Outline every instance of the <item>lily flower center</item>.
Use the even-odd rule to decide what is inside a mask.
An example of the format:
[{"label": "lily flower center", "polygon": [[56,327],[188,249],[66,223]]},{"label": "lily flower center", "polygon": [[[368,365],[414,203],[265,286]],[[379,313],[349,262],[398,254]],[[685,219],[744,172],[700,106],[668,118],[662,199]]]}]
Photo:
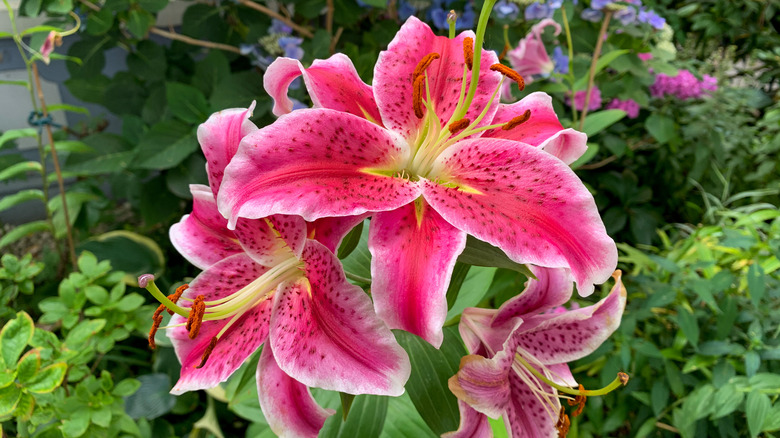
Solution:
[{"label": "lily flower center", "polygon": [[[158,328],[170,328],[183,326],[187,329],[190,339],[194,339],[198,336],[201,325],[204,321],[228,320],[219,332],[211,339],[210,344],[203,356],[201,363],[196,368],[202,367],[219,339],[228,331],[231,326],[243,316],[246,312],[272,298],[278,286],[283,282],[294,281],[304,276],[304,265],[287,246],[278,249],[279,260],[277,264],[248,284],[234,292],[221,298],[213,300],[205,300],[203,295],[198,295],[193,299],[181,297],[181,293],[186,287],[167,298],[154,283],[153,276],[149,274],[139,277],[139,286],[146,288],[161,304],[154,316],[154,324],[150,332],[149,338],[150,346],[154,348],[154,335]],[[188,319],[185,323],[159,327],[162,320],[160,313],[165,310]],[[180,299],[190,302],[190,306],[179,306],[175,301]]]}]

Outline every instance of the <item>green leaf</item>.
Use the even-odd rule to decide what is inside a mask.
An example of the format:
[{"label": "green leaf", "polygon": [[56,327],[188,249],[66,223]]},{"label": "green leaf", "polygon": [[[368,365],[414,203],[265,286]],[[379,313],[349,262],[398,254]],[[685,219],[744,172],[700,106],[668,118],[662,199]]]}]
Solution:
[{"label": "green leaf", "polygon": [[[212,108],[247,108],[259,96],[265,96],[262,84],[262,77],[253,71],[244,71],[246,72],[235,73],[225,77],[221,80],[210,95],[210,103]],[[259,99],[255,111],[255,117],[260,116],[270,108],[270,100],[266,99]]]},{"label": "green leaf", "polygon": [[189,85],[173,82],[168,82],[166,85],[166,96],[169,107],[174,116],[188,123],[200,123],[206,120],[209,114],[209,107],[205,96],[196,88]]},{"label": "green leaf", "polygon": [[111,81],[108,77],[99,74],[92,77],[86,78],[72,77],[64,82],[65,85],[72,94],[79,99],[86,102],[103,103],[105,96],[105,91]]},{"label": "green leaf", "polygon": [[762,430],[765,421],[771,409],[771,403],[768,396],[757,390],[753,390],[748,394],[745,407],[745,412],[747,419],[748,426],[751,437],[756,437]]},{"label": "green leaf", "polygon": [[133,232],[120,230],[102,234],[83,242],[78,247],[78,251],[88,251],[95,255],[99,260],[109,260],[115,270],[125,272],[124,282],[130,285],[137,286],[137,277],[142,274],[149,273],[159,276],[164,272],[165,260],[162,250],[152,239]]},{"label": "green leaf", "polygon": [[744,392],[738,391],[736,385],[732,383],[728,383],[717,390],[713,397],[712,403],[713,405],[712,413],[709,419],[714,420],[732,414],[741,404],[745,397]]},{"label": "green leaf", "polygon": [[328,418],[325,423],[319,436],[323,438],[348,438],[355,437],[376,438],[380,436],[385,422],[389,398],[385,396],[369,395],[362,394],[355,397],[346,420],[342,422],[342,415],[335,415]]},{"label": "green leaf", "polygon": [[33,17],[37,17],[40,13],[41,8],[43,0],[23,0],[19,6],[19,14],[22,16]]},{"label": "green leaf", "polygon": [[180,122],[171,120],[158,123],[151,128],[142,138],[137,150],[137,162],[135,166],[139,168],[158,170],[169,169],[176,166],[199,148],[197,140],[193,132],[193,128]]},{"label": "green leaf", "polygon": [[[621,56],[625,54],[630,52],[630,50],[622,49],[616,50],[602,54],[598,60],[594,72],[594,77],[601,71],[609,65],[612,61]],[[588,72],[586,75],[581,77],[575,82],[574,89],[577,90],[586,90],[588,78],[590,73]]]},{"label": "green leaf", "polygon": [[126,378],[119,382],[113,389],[111,393],[115,396],[122,397],[126,397],[136,392],[141,386],[141,382],[136,379],[130,378]]},{"label": "green leaf", "polygon": [[217,50],[210,50],[207,56],[195,66],[195,73],[192,79],[192,84],[207,96],[212,94],[213,91],[222,80],[230,75],[230,65],[223,51]]},{"label": "green leaf", "polygon": [[1,171],[0,172],[0,181],[8,180],[9,179],[25,173],[34,171],[37,172],[42,172],[42,167],[40,163],[35,161],[28,161],[26,162],[18,163],[11,166]]},{"label": "green leaf", "polygon": [[176,402],[176,397],[169,393],[171,383],[168,374],[157,373],[138,376],[138,380],[141,384],[139,388],[136,392],[125,399],[125,411],[134,419],[144,418],[150,420],[163,415],[171,410]]},{"label": "green leaf", "polygon": [[20,138],[37,137],[38,135],[37,130],[33,128],[24,128],[20,129],[7,130],[0,135],[0,150],[8,142]]},{"label": "green leaf", "polygon": [[[24,81],[12,80],[0,80],[0,85],[7,85],[22,86],[29,89],[30,88],[28,82]],[[11,36],[11,33],[7,35]]]},{"label": "green leaf", "polygon": [[15,382],[16,376],[16,370],[9,370],[4,368],[6,368],[5,364],[0,364],[0,388],[4,388]]},{"label": "green leaf", "polygon": [[694,348],[697,347],[699,339],[699,328],[695,316],[689,312],[686,308],[679,306],[677,309],[677,322],[686,337]]},{"label": "green leaf", "polygon": [[349,256],[355,249],[360,241],[364,225],[364,222],[361,222],[351,230],[347,234],[343,239],[337,250],[337,255],[339,259],[343,259]]},{"label": "green leaf", "polygon": [[772,432],[780,430],[780,403],[776,402],[770,412],[767,416],[763,425],[762,431],[767,432]]},{"label": "green leaf", "polygon": [[15,410],[22,395],[22,390],[16,385],[10,385],[0,389],[0,418],[11,415]]},{"label": "green leaf", "polygon": [[106,321],[105,319],[95,319],[93,320],[84,320],[78,323],[67,335],[64,342],[66,348],[73,350],[77,350],[83,347],[84,344],[93,336],[99,332],[105,327]]},{"label": "green leaf", "polygon": [[33,413],[35,406],[35,398],[29,393],[23,392],[21,397],[13,414],[18,420],[23,421],[29,421]]},{"label": "green leaf", "polygon": [[170,0],[138,0],[139,6],[145,10],[153,13],[158,12],[165,8],[168,4]]},{"label": "green leaf", "polygon": [[56,15],[65,15],[73,10],[73,0],[47,0],[44,4],[45,9],[48,13]]},{"label": "green leaf", "polygon": [[[55,148],[57,152],[84,153],[93,152],[92,148],[83,142],[79,141],[71,140],[64,140],[62,141],[58,141],[54,143]],[[45,149],[47,156],[50,152],[50,147]]]},{"label": "green leaf", "polygon": [[648,132],[661,144],[665,144],[667,143],[676,136],[676,127],[673,119],[657,113],[654,113],[649,116],[645,122],[645,126]]},{"label": "green leaf", "polygon": [[87,19],[86,32],[91,35],[101,35],[109,31],[113,25],[114,21],[114,14],[109,8],[104,8],[97,11],[91,12]]},{"label": "green leaf", "polygon": [[[82,61],[81,65],[70,63],[66,64],[72,78],[91,80],[95,78],[102,81],[102,71],[105,66],[105,56],[104,52],[114,44],[112,37],[108,35],[104,35],[99,37],[94,37],[84,38],[72,44],[69,48],[67,54]],[[97,102],[102,102],[103,94],[106,88],[99,88],[100,95]]]},{"label": "green leaf", "polygon": [[91,411],[91,422],[96,425],[102,427],[107,428],[111,425],[112,415],[111,407],[105,405]]},{"label": "green leaf", "polygon": [[59,362],[40,369],[40,370],[35,377],[26,387],[27,391],[40,394],[52,392],[61,384],[65,376],[68,367],[66,363],[62,362]]},{"label": "green leaf", "polygon": [[448,312],[446,318],[449,320],[461,314],[465,308],[476,306],[484,297],[490,287],[497,269],[488,267],[475,266],[469,270],[461,287],[457,298],[455,302]]},{"label": "green leaf", "polygon": [[66,104],[53,104],[46,107],[50,113],[54,111],[65,111],[83,114],[88,116],[90,113],[88,109],[84,107]]},{"label": "green leaf", "polygon": [[82,436],[88,429],[90,422],[90,413],[88,409],[80,409],[71,413],[69,417],[63,421],[63,423],[60,427],[61,432],[65,438],[73,438]]},{"label": "green leaf", "polygon": [[471,265],[456,261],[450,280],[446,295],[448,309],[451,309],[457,300],[461,287],[471,267]]},{"label": "green leaf", "polygon": [[33,349],[24,354],[19,360],[17,364],[17,377],[23,386],[29,384],[40,368],[41,360],[40,351],[36,349]]},{"label": "green leaf", "polygon": [[411,401],[408,392],[399,397],[391,397],[388,404],[387,415],[382,433],[382,436],[388,438],[436,438],[439,436],[432,432],[423,420]]},{"label": "green leaf", "polygon": [[369,227],[363,227],[361,231],[360,238],[357,248],[349,254],[346,258],[342,259],[342,264],[344,268],[345,272],[371,280],[371,273],[370,266],[372,257],[367,246],[369,230]]},{"label": "green leaf", "polygon": [[528,268],[511,260],[502,250],[486,242],[477,239],[468,235],[466,246],[463,252],[458,258],[459,262],[477,266],[504,268],[513,270],[531,278],[535,278]]},{"label": "green leaf", "polygon": [[760,306],[760,303],[766,292],[766,282],[763,269],[760,264],[750,264],[747,275],[748,288],[752,304],[757,308]]},{"label": "green leaf", "polygon": [[167,61],[164,47],[149,40],[145,40],[139,42],[136,46],[136,50],[127,56],[127,62],[129,71],[147,81],[162,81],[165,77],[167,66]]},{"label": "green leaf", "polygon": [[339,393],[341,403],[341,407],[343,414],[341,419],[346,420],[349,414],[351,406],[356,396],[357,395],[340,392]]},{"label": "green leaf", "polygon": [[444,340],[439,350],[420,338],[407,332],[395,331],[399,344],[408,352],[412,368],[412,372],[406,387],[409,396],[423,419],[437,435],[457,429],[459,424],[459,412],[456,399],[449,389],[447,382],[449,378],[456,374],[459,369],[460,360],[466,353],[461,344],[456,327],[445,327],[444,332]]},{"label": "green leaf", "polygon": [[0,332],[0,353],[6,365],[16,364],[19,357],[31,340],[34,333],[34,326],[32,318],[26,312],[21,311],[16,314],[16,318],[7,322]]},{"label": "green leaf", "polygon": [[128,16],[126,24],[129,32],[138,39],[144,39],[149,29],[154,25],[155,19],[153,15],[146,11],[137,9],[133,9],[128,12]]},{"label": "green leaf", "polygon": [[100,286],[94,285],[90,285],[84,290],[85,296],[86,294],[88,300],[97,305],[102,305],[108,302],[109,296],[108,291],[104,288]]},{"label": "green leaf", "polygon": [[52,231],[49,223],[44,220],[40,220],[27,223],[16,227],[4,235],[0,240],[0,248],[10,244],[22,238],[37,232]]},{"label": "green leaf", "polygon": [[144,297],[136,293],[132,293],[123,297],[116,305],[116,309],[123,312],[129,312],[134,310],[138,308],[146,302]]},{"label": "green leaf", "polygon": [[3,197],[0,201],[0,211],[6,210],[17,205],[34,200],[38,200],[42,202],[45,200],[43,192],[38,189],[30,189],[26,190],[23,190],[13,194]]},{"label": "green leaf", "polygon": [[587,114],[582,131],[591,137],[602,131],[612,125],[626,116],[626,112],[618,109],[610,109]]}]

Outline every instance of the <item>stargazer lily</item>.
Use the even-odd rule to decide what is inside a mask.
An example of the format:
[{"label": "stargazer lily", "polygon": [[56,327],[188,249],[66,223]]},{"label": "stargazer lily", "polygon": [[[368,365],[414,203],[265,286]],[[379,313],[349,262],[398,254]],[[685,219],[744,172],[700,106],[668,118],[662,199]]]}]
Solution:
[{"label": "stargazer lily", "polygon": [[258,370],[258,388],[261,405],[273,430],[282,436],[316,436],[325,420],[334,411],[320,408],[308,392],[308,386],[354,394],[400,395],[411,371],[409,359],[388,328],[375,313],[370,299],[360,288],[347,282],[339,261],[333,253],[343,237],[362,217],[325,219],[307,225],[301,217],[277,215],[261,219],[240,219],[234,231],[228,229],[226,220],[218,213],[214,193],[220,188],[224,168],[235,152],[242,137],[257,129],[248,119],[251,109],[226,110],[211,116],[198,130],[198,137],[206,157],[210,186],[192,185],[193,211],[170,229],[170,236],[174,245],[184,257],[203,270],[192,282],[166,298],[147,276],[138,280],[163,304],[155,315],[155,324],[150,335],[150,345],[162,318],[159,313],[167,309],[174,314],[167,329],[182,367],[181,376],[171,392],[176,394],[215,386],[226,379],[255,351],[263,344]]},{"label": "stargazer lily", "polygon": [[548,75],[554,70],[555,65],[549,55],[542,39],[542,33],[546,27],[551,26],[554,28],[554,35],[559,35],[561,31],[561,26],[553,20],[548,18],[542,20],[533,26],[530,32],[519,42],[517,47],[507,52],[507,58],[514,69],[530,82],[533,75]]},{"label": "stargazer lily", "polygon": [[565,436],[570,421],[559,400],[565,398],[574,408],[573,415],[581,413],[586,397],[604,394],[626,383],[628,376],[621,372],[612,384],[600,390],[586,390],[574,380],[567,363],[588,355],[606,340],[619,326],[626,299],[626,291],[622,284],[620,271],[614,272],[615,284],[608,296],[594,305],[561,312],[559,307],[570,299],[572,292],[572,283],[567,269],[531,268],[537,279],[530,279],[524,292],[506,302],[498,310],[469,308],[464,311],[459,326],[460,332],[470,354],[462,358],[459,372],[449,380],[449,387],[459,400],[461,420],[459,430],[443,435],[448,438],[492,437],[486,417],[496,418],[503,417],[509,436],[535,438]]},{"label": "stargazer lily", "polygon": [[[585,134],[561,128],[548,96],[537,92],[514,104],[500,105],[496,96],[506,78],[522,84],[522,77],[500,63],[493,52],[480,49],[492,1],[486,2],[476,35],[467,31],[454,38],[436,37],[427,25],[410,16],[376,64],[372,87],[362,82],[348,58],[339,54],[304,69],[297,60],[280,59],[270,66],[263,82],[276,103],[273,111],[281,116],[276,122],[245,137],[227,169],[218,198],[219,207],[232,229],[240,218],[258,218],[278,214],[295,214],[309,221],[330,217],[343,217],[373,212],[368,244],[372,255],[372,294],[376,311],[390,326],[414,333],[439,347],[447,308],[445,295],[455,260],[464,249],[467,233],[501,248],[515,262],[571,269],[581,294],[591,294],[594,284],[606,281],[617,263],[617,248],[605,231],[592,196],[567,165],[585,151]],[[291,81],[302,74],[316,108],[293,111],[285,90]]]}]

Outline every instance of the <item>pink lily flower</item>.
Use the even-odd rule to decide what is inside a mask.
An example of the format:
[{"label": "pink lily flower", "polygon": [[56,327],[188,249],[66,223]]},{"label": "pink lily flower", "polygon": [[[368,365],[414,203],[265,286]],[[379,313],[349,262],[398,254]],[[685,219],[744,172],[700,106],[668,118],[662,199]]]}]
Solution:
[{"label": "pink lily flower", "polygon": [[[465,32],[453,39],[435,36],[427,25],[411,16],[376,63],[373,87],[362,82],[348,58],[339,54],[304,69],[297,60],[279,59],[267,69],[264,85],[276,102],[273,112],[281,116],[276,122],[245,137],[225,173],[224,184],[218,195],[218,206],[232,229],[240,218],[258,218],[278,214],[296,214],[308,221],[373,213],[368,243],[372,256],[372,294],[377,314],[391,327],[415,333],[437,347],[443,342],[442,327],[447,313],[446,291],[456,258],[464,249],[467,233],[501,248],[516,262],[572,269],[581,294],[591,294],[594,284],[606,281],[617,263],[616,245],[607,235],[591,195],[567,165],[585,152],[586,135],[561,127],[546,93],[534,93],[511,105],[498,104],[496,97],[505,76],[522,81],[509,67],[499,65],[495,53],[483,50],[472,59],[473,32]],[[290,82],[302,74],[316,107],[290,113],[291,105],[285,93]]]},{"label": "pink lily flower", "polygon": [[251,108],[226,110],[211,116],[198,130],[198,138],[206,157],[210,187],[192,184],[193,211],[170,229],[171,242],[183,256],[203,270],[179,298],[187,303],[182,307],[170,301],[164,305],[174,312],[168,332],[182,366],[181,376],[171,392],[176,394],[215,386],[226,379],[260,346],[264,345],[257,371],[260,404],[274,431],[281,436],[316,436],[327,417],[335,411],[321,409],[312,398],[307,386],[355,394],[401,395],[410,373],[409,359],[385,324],[376,316],[370,299],[362,289],[347,282],[339,262],[333,253],[346,233],[365,217],[327,218],[308,225],[300,217],[277,215],[263,219],[239,220],[234,230],[227,229],[227,221],[218,212],[214,195],[220,188],[225,167],[237,150],[241,138],[258,129],[248,120]]},{"label": "pink lily flower", "polygon": [[547,18],[542,20],[533,26],[530,32],[519,42],[518,46],[507,53],[507,58],[511,66],[526,79],[526,83],[532,83],[532,75],[548,75],[554,70],[555,65],[549,56],[542,40],[542,34],[545,28],[549,26],[554,26],[554,36],[560,35],[561,27],[558,23],[551,19]]},{"label": "pink lily flower", "polygon": [[568,427],[568,418],[562,409],[560,398],[576,398],[577,404],[584,404],[586,396],[603,394],[625,383],[619,378],[603,390],[587,391],[577,385],[566,363],[589,355],[618,328],[625,305],[626,291],[622,284],[620,271],[614,271],[615,285],[608,296],[592,306],[561,312],[556,310],[572,296],[572,282],[566,269],[531,268],[538,280],[530,279],[524,292],[506,302],[498,310],[470,308],[463,312],[459,328],[470,355],[462,358],[459,372],[449,380],[449,387],[459,400],[461,419],[459,430],[443,435],[448,438],[460,438],[480,436],[492,436],[486,417],[503,417],[509,437],[556,437]]}]

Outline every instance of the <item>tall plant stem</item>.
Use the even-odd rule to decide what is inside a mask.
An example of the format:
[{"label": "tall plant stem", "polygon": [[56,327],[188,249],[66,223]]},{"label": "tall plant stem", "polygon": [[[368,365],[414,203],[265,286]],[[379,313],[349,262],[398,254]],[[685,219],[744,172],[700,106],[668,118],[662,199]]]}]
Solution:
[{"label": "tall plant stem", "polygon": [[[571,88],[571,92],[572,100],[575,92],[574,87],[573,55],[573,46],[570,28],[567,16],[566,7],[561,7],[562,18],[562,22],[564,29],[567,43],[569,75]],[[572,123],[573,125],[577,123],[577,112],[576,108],[573,104],[571,107],[572,111]]]},{"label": "tall plant stem", "polygon": [[[50,148],[54,167],[57,178],[62,204],[62,206],[65,222],[67,240],[71,264],[73,268],[77,267],[74,241],[66,198],[65,188],[61,170],[50,124],[46,124],[45,127]],[[38,72],[37,63],[33,61],[31,66],[41,110],[44,118],[48,118],[48,112]]]},{"label": "tall plant stem", "polygon": [[[606,34],[611,17],[613,13],[611,10],[606,10],[598,36],[592,60],[589,71],[588,81],[584,105],[581,115],[579,126],[579,130],[582,131],[587,114],[594,83],[597,63],[600,56],[603,44],[604,38]],[[574,104],[574,95],[571,96],[572,104]]]}]

